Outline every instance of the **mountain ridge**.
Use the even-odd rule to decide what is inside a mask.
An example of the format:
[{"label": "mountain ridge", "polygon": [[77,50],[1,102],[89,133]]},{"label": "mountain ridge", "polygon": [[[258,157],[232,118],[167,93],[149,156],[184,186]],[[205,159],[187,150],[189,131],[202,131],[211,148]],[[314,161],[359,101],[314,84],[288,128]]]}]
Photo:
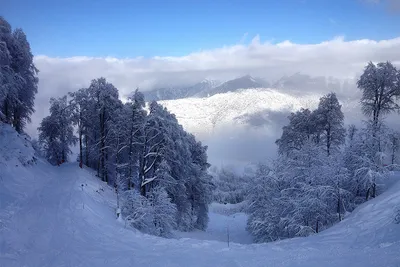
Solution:
[{"label": "mountain ridge", "polygon": [[319,93],[336,92],[338,96],[353,95],[357,93],[355,82],[351,79],[341,79],[333,77],[317,76],[315,77],[297,72],[292,75],[286,75],[273,82],[269,82],[262,78],[245,75],[223,82],[216,80],[205,79],[193,85],[178,86],[160,87],[147,91],[142,91],[147,102],[155,101],[174,100],[186,98],[199,98],[210,97],[217,94],[232,92],[243,90],[259,88],[269,88],[299,96],[309,93]]}]

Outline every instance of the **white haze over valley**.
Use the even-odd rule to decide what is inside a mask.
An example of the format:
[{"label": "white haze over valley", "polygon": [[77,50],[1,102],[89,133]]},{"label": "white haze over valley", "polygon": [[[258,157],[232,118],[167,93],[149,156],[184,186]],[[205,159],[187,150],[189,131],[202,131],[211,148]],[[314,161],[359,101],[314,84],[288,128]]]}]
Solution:
[{"label": "white haze over valley", "polygon": [[[182,57],[122,58],[97,58],[85,57],[53,58],[43,55],[36,56],[34,60],[39,72],[39,92],[36,97],[36,112],[26,130],[33,137],[37,136],[36,128],[43,117],[48,115],[49,97],[56,97],[89,85],[92,79],[102,76],[119,88],[120,96],[123,100],[137,88],[144,91],[162,87],[170,87],[194,84],[204,79],[212,79],[225,81],[245,75],[263,78],[271,84],[275,84],[280,78],[298,73],[316,77],[322,76],[328,79],[338,79],[342,85],[346,81],[349,85],[337,93],[343,106],[346,122],[358,122],[363,118],[358,105],[359,91],[354,84],[368,61],[378,62],[390,60],[394,65],[400,65],[400,38],[385,40],[359,40],[347,41],[343,36],[317,44],[297,44],[287,41],[276,43],[270,41],[262,42],[257,35],[247,45],[243,43],[205,51],[198,51]],[[327,93],[327,88],[306,87],[294,93],[283,88],[259,89],[250,89],[240,92],[223,94],[201,99],[197,98],[161,101],[171,112],[176,114],[179,121],[188,131],[193,133],[209,147],[209,159],[214,165],[234,163],[244,164],[275,156],[276,148],[274,142],[281,132],[281,128],[286,122],[287,114],[302,107],[314,108],[320,96]],[[254,104],[252,110],[247,108]],[[399,126],[393,123],[394,129]]]}]

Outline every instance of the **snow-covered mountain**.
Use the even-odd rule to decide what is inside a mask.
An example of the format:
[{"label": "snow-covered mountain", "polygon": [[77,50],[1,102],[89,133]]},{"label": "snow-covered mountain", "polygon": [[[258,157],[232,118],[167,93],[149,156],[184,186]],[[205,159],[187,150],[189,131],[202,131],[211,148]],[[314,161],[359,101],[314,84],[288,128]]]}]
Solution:
[{"label": "snow-covered mountain", "polygon": [[358,92],[354,80],[350,79],[343,80],[333,77],[324,77],[322,76],[314,77],[304,74],[296,73],[289,76],[284,76],[271,84],[267,81],[265,79],[253,77],[251,75],[247,75],[230,80],[222,83],[218,81],[206,79],[193,85],[177,86],[164,87],[158,88],[148,91],[144,91],[145,99],[148,101],[172,100],[185,98],[198,97],[210,97],[217,94],[232,92],[245,89],[264,88],[273,88],[280,92],[289,93],[293,95],[300,96],[311,92],[314,93],[326,93],[332,91],[337,93],[339,97],[341,96],[348,95],[352,96]]},{"label": "snow-covered mountain", "polygon": [[193,85],[182,86],[174,87],[170,87],[158,88],[148,91],[143,92],[145,97],[146,101],[153,101],[179,99],[184,98],[191,97],[201,92],[210,90],[220,85],[222,83],[215,80],[205,79],[200,82]]},{"label": "snow-covered mountain", "polygon": [[312,94],[300,96],[294,96],[279,92],[276,90],[264,88],[254,88],[250,89],[243,89],[231,92],[216,94],[210,97],[196,98],[194,97],[181,99],[158,101],[174,114],[185,129],[197,135],[210,134],[219,129],[223,129],[226,127],[236,125],[260,127],[269,125],[271,121],[275,120],[277,116],[282,115],[279,119],[285,120],[285,116],[290,112],[305,107],[313,108],[317,105],[320,95],[316,94]]},{"label": "snow-covered mountain", "polygon": [[215,80],[205,79],[200,82],[193,85],[157,88],[149,91],[144,91],[145,99],[148,101],[170,100],[177,99],[192,97],[206,97],[221,93],[232,92],[242,89],[257,88],[268,87],[268,83],[260,78],[254,78],[249,75],[241,77],[221,83],[220,81]]},{"label": "snow-covered mountain", "polygon": [[230,92],[234,92],[238,90],[244,89],[259,88],[263,88],[268,87],[268,83],[259,78],[254,78],[249,75],[248,75],[231,80],[230,80],[216,87],[210,88],[207,90],[203,90],[197,93],[195,96],[202,97],[207,97],[212,96],[218,94]]}]

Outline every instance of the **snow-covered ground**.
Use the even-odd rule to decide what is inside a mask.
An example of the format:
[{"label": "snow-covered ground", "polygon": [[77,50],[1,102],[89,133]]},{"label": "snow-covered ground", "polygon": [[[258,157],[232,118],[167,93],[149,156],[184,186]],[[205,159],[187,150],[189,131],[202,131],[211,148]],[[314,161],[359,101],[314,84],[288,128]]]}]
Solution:
[{"label": "snow-covered ground", "polygon": [[[279,92],[276,90],[268,88],[256,88],[252,89],[239,90],[235,92],[230,92],[217,94],[210,97],[200,98],[186,98],[174,100],[158,101],[175,115],[179,122],[185,129],[199,137],[215,134],[222,131],[228,127],[250,125],[248,124],[254,123],[260,126],[269,122],[269,120],[273,120],[272,116],[283,112],[286,116],[289,112],[298,110],[303,107],[306,108],[315,108],[318,104],[320,95],[306,95],[298,97]],[[264,115],[263,118],[256,118],[254,119],[250,116],[257,116],[261,111]]]},{"label": "snow-covered ground", "polygon": [[223,242],[227,244],[231,242],[241,244],[249,244],[253,243],[250,233],[246,231],[247,215],[240,211],[240,204],[233,205],[229,204],[226,205],[217,203],[213,203],[210,207],[209,217],[210,219],[207,230],[205,231],[183,232],[175,232],[177,238],[189,238],[201,240],[215,240]]},{"label": "snow-covered ground", "polygon": [[[93,176],[92,172],[80,168],[74,163],[65,164],[59,167],[54,167],[41,160],[34,165],[23,166],[21,162],[27,163],[33,157],[33,151],[28,142],[18,135],[8,126],[0,125],[0,266],[13,267],[94,266],[268,266],[358,266],[363,267],[372,266],[393,267],[400,266],[400,224],[394,224],[395,209],[400,205],[400,182],[396,182],[388,191],[358,208],[342,222],[318,235],[265,244],[247,244],[231,243],[229,249],[223,236],[226,231],[225,219],[231,218],[230,232],[233,241],[245,243],[245,216],[241,213],[235,218],[228,217],[216,207],[212,207],[210,226],[205,234],[189,233],[190,238],[167,239],[146,235],[125,227],[124,223],[115,219],[115,209],[116,199],[112,190]],[[212,240],[198,240],[207,238]]]}]

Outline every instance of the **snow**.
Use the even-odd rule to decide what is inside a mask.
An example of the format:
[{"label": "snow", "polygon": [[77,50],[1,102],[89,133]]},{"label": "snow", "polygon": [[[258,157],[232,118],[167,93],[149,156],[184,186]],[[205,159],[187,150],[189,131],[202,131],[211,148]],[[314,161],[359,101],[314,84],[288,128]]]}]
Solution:
[{"label": "snow", "polygon": [[205,231],[183,232],[177,232],[175,233],[178,238],[189,238],[201,240],[214,240],[223,242],[228,243],[228,232],[229,234],[229,242],[241,244],[249,244],[253,243],[251,235],[246,231],[247,215],[243,212],[238,212],[241,208],[241,204],[225,204],[213,203],[210,207],[210,211],[209,215],[210,219],[208,227]]},{"label": "snow", "polygon": [[[10,127],[0,123],[0,266],[12,267],[89,266],[281,266],[363,266],[400,266],[400,225],[394,223],[395,211],[400,202],[400,182],[394,182],[390,189],[378,197],[362,205],[340,223],[317,235],[265,244],[246,244],[245,215],[228,206],[226,210],[217,204],[211,205],[210,226],[204,234],[188,233],[187,237],[168,239],[146,235],[125,226],[124,221],[116,219],[116,196],[112,189],[97,179],[91,171],[79,168],[77,163],[69,163],[54,167],[39,159],[35,165],[26,164],[34,155],[34,151],[24,136],[17,135]],[[227,217],[230,223],[231,242],[229,249],[224,235]],[[400,179],[398,172],[395,179]]]},{"label": "snow", "polygon": [[226,126],[238,124],[240,125],[244,123],[240,118],[245,115],[252,114],[263,111],[285,112],[298,110],[302,107],[308,107],[312,108],[317,106],[320,95],[306,95],[302,97],[296,97],[267,88],[254,88],[225,93],[217,94],[207,98],[188,98],[173,100],[158,101],[176,116],[180,124],[188,131],[197,135],[211,134],[218,129],[222,129]]}]

